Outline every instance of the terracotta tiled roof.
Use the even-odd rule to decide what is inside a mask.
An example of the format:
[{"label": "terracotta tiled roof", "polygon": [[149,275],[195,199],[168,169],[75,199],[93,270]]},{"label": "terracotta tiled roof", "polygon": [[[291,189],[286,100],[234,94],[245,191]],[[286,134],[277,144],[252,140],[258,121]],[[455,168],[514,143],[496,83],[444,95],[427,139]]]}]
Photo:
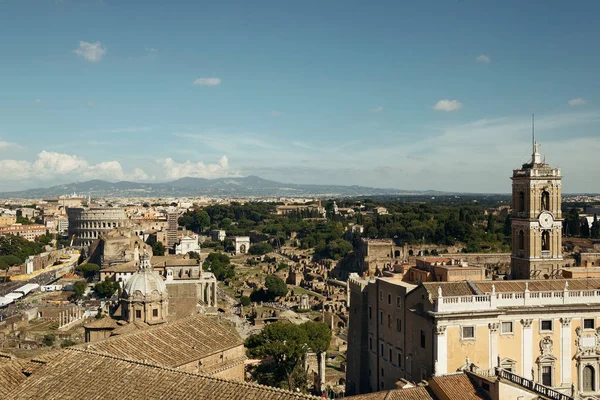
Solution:
[{"label": "terracotta tiled roof", "polygon": [[477,289],[483,294],[492,292],[492,285],[494,285],[496,292],[521,292],[525,291],[526,283],[530,292],[543,291],[560,291],[565,289],[565,282],[568,282],[568,290],[587,290],[600,289],[600,279],[559,279],[537,280],[496,281],[478,281],[446,282],[428,282],[421,284],[435,300],[438,296],[438,288],[441,287],[443,296],[461,296],[476,295],[475,291],[470,285]]},{"label": "terracotta tiled roof", "polygon": [[116,320],[113,319],[109,317],[105,316],[105,317],[97,319],[94,320],[89,322],[84,325],[85,328],[100,329],[113,329],[118,327],[119,326]]},{"label": "terracotta tiled roof", "polygon": [[460,282],[427,282],[422,284],[434,300],[438,297],[438,288],[442,286],[442,296],[460,296],[471,295],[475,294],[471,288],[465,280]]},{"label": "terracotta tiled roof", "polygon": [[366,394],[346,397],[349,399],[356,400],[434,400],[424,387],[413,387],[415,388],[397,389]]},{"label": "terracotta tiled roof", "polygon": [[479,394],[476,387],[465,373],[460,373],[460,374],[440,376],[432,378],[430,382],[432,389],[437,396],[441,398],[441,393],[438,393],[437,388],[445,395],[445,398],[456,400],[476,400],[487,399]]},{"label": "terracotta tiled roof", "polygon": [[12,361],[0,364],[0,398],[10,398],[8,395],[20,384],[27,379],[27,375],[22,371],[28,362],[24,360],[12,360]]},{"label": "terracotta tiled roof", "polygon": [[197,315],[154,327],[131,333],[116,336],[97,342],[79,345],[77,348],[142,362],[148,362],[167,367],[177,367],[200,359],[212,354],[244,344],[236,333],[228,327],[219,323],[214,319],[201,315]]},{"label": "terracotta tiled roof", "polygon": [[77,349],[66,349],[63,356],[54,360],[36,372],[10,394],[10,400],[29,400],[33,399],[56,400],[118,399],[139,400],[177,399],[194,400],[215,400],[219,399],[238,400],[281,400],[320,399],[317,397],[299,394],[260,385],[205,376],[150,364],[137,362]]}]

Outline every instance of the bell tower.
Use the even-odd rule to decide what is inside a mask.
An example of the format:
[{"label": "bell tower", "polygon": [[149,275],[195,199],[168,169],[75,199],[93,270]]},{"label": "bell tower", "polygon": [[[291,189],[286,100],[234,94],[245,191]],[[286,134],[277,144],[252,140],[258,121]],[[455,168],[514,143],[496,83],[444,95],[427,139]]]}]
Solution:
[{"label": "bell tower", "polygon": [[542,158],[537,145],[534,139],[531,163],[523,164],[521,169],[514,169],[512,179],[512,212],[511,216],[512,230],[511,274],[513,279],[545,279],[562,277],[560,271],[563,265],[562,250],[561,176],[560,169],[550,167]]}]

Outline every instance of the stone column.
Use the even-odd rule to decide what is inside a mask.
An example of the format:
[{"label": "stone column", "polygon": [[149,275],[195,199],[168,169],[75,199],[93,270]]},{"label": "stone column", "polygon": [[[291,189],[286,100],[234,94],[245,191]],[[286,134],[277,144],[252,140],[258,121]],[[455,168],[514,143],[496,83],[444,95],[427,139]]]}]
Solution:
[{"label": "stone column", "polygon": [[522,367],[521,376],[522,376],[530,380],[531,376],[531,372],[533,365],[533,349],[534,345],[533,342],[532,319],[521,319],[522,329]]},{"label": "stone column", "polygon": [[572,318],[568,317],[564,317],[560,319],[561,325],[561,335],[560,333],[561,341],[560,350],[561,382],[561,386],[565,387],[570,386],[572,379],[571,373],[572,369],[571,358],[571,345],[572,341],[571,336],[571,322]]},{"label": "stone column", "polygon": [[326,352],[321,352],[323,353],[317,353],[318,365],[318,371],[320,387],[319,390],[322,392],[326,382],[326,373],[325,375],[326,367]]},{"label": "stone column", "polygon": [[446,326],[438,325],[435,328],[434,354],[435,358],[434,375],[437,376],[443,375],[448,372],[447,359],[447,343]]},{"label": "stone column", "polygon": [[497,366],[499,367],[499,365],[495,365],[499,359],[498,348],[498,333],[500,326],[499,322],[488,323],[490,337],[489,338],[489,369],[492,369]]},{"label": "stone column", "polygon": [[212,285],[214,286],[213,297],[212,305],[215,307],[217,307],[217,297],[218,293],[217,288],[217,284],[216,282]]}]

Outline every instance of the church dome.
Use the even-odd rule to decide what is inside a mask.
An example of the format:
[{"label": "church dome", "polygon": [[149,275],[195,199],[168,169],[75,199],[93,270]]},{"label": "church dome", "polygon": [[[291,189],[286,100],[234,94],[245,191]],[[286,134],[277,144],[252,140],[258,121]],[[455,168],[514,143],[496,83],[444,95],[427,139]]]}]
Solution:
[{"label": "church dome", "polygon": [[137,294],[138,291],[140,296],[148,296],[152,294],[156,294],[160,295],[167,292],[166,284],[158,272],[153,271],[150,261],[148,256],[145,255],[140,258],[140,266],[138,271],[129,278],[124,287],[124,297],[130,297]]}]

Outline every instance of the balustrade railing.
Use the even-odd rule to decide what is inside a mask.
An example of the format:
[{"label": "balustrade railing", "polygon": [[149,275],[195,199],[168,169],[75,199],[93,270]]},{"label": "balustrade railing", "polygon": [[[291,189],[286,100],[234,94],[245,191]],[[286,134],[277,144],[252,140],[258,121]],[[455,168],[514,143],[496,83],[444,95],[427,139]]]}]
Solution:
[{"label": "balustrade railing", "polygon": [[531,292],[528,290],[521,292],[494,292],[483,295],[453,296],[443,296],[443,289],[434,302],[434,310],[438,312],[451,311],[486,310],[496,309],[498,307],[532,306],[545,305],[564,305],[577,304],[600,303],[600,290],[596,289],[588,290],[568,290],[566,287],[564,290],[554,291],[541,291]]},{"label": "balustrade railing", "polygon": [[538,394],[546,397],[552,400],[574,400],[573,397],[564,394],[544,385],[540,384],[516,374],[510,372],[501,368],[496,368],[496,375],[500,378],[505,379],[511,382],[528,390]]}]

